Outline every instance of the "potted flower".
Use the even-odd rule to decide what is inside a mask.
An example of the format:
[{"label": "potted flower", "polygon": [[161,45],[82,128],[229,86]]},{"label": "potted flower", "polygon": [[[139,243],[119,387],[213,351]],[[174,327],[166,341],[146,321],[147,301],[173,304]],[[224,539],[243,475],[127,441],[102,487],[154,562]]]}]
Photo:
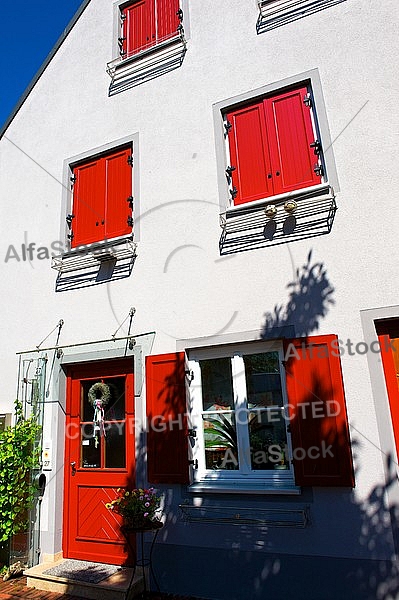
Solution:
[{"label": "potted flower", "polygon": [[162,523],[159,517],[161,499],[153,488],[146,489],[140,488],[130,490],[126,489],[118,488],[117,493],[118,495],[116,499],[105,505],[108,509],[122,516],[125,528],[132,529],[154,529],[162,527]]}]

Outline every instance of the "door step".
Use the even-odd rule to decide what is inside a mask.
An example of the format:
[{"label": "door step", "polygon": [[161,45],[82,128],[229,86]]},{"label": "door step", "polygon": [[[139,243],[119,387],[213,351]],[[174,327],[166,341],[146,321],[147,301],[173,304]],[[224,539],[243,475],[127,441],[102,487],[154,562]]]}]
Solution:
[{"label": "door step", "polygon": [[[65,558],[58,561],[50,563],[44,563],[28,569],[24,573],[27,578],[27,586],[41,590],[76,596],[87,599],[98,600],[130,600],[140,595],[144,589],[144,579],[140,569],[136,571],[128,599],[126,596],[133,574],[133,569],[126,567],[118,567],[117,572],[103,579],[97,583],[93,583],[70,577],[63,577],[52,574],[44,573],[55,567],[59,567],[68,562]],[[79,562],[83,562],[81,572],[88,566],[84,561],[74,561],[79,569]]]}]

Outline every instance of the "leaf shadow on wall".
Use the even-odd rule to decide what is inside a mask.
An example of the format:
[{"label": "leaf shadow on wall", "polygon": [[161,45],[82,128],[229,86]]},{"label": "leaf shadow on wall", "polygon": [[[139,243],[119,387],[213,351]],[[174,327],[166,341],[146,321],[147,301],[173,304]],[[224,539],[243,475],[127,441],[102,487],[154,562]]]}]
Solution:
[{"label": "leaf shadow on wall", "polygon": [[308,254],[306,263],[300,268],[296,268],[295,279],[287,284],[289,295],[286,304],[276,304],[272,312],[266,312],[261,334],[263,339],[282,337],[287,337],[286,332],[295,332],[295,337],[304,337],[319,329],[320,320],[326,316],[331,306],[335,304],[333,297],[334,289],[328,278],[326,268],[323,262],[312,262],[312,249]]}]

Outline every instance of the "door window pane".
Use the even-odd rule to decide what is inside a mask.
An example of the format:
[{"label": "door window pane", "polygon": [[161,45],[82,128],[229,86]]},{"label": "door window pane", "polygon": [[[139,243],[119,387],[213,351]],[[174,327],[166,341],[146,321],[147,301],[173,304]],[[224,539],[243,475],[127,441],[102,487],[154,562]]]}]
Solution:
[{"label": "door window pane", "polygon": [[107,423],[106,426],[105,449],[105,468],[123,468],[126,466],[125,447],[125,423]]},{"label": "door window pane", "polygon": [[94,427],[92,423],[85,423],[81,425],[81,466],[84,468],[101,468],[101,444],[98,437],[94,437]]}]

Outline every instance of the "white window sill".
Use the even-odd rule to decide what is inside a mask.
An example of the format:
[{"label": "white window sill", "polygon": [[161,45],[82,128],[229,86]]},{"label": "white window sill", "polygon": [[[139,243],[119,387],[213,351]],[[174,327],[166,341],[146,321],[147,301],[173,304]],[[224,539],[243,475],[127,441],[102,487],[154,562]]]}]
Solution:
[{"label": "white window sill", "polygon": [[300,495],[302,492],[301,488],[297,486],[292,482],[288,481],[278,481],[273,482],[269,481],[243,481],[239,480],[221,481],[207,481],[203,480],[192,484],[188,487],[188,491],[194,494],[198,492],[202,493],[229,494],[286,495]]}]

